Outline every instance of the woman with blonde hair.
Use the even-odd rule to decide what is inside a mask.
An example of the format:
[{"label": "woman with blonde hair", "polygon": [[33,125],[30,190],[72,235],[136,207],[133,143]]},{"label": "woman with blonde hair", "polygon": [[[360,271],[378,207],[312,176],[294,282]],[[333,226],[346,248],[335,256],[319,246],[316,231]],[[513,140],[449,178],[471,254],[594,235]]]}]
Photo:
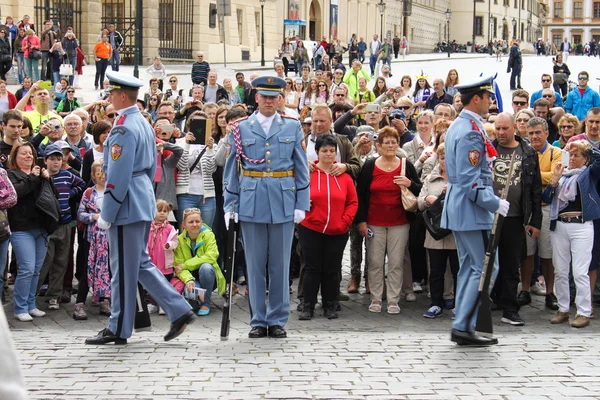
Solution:
[{"label": "woman with blonde hair", "polygon": [[516,134],[522,138],[528,138],[527,125],[530,119],[534,117],[533,112],[529,109],[523,109],[516,113],[515,119],[517,130]]},{"label": "woman with blonde hair", "polygon": [[568,113],[561,117],[558,124],[559,134],[559,138],[552,143],[553,146],[561,149],[565,149],[565,146],[570,138],[580,133],[581,125],[577,117],[572,114]]},{"label": "woman with blonde hair", "polygon": [[435,136],[433,132],[433,120],[434,118],[432,110],[427,110],[417,115],[417,134],[414,139],[403,146],[403,150],[407,153],[407,157],[415,167],[419,176],[421,175],[423,164],[433,153],[433,149],[435,142]]}]

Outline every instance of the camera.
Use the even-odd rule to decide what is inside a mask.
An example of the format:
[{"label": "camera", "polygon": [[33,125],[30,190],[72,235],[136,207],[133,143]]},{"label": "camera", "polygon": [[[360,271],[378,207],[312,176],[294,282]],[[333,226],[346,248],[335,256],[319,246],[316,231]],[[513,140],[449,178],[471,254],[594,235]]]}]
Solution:
[{"label": "camera", "polygon": [[50,123],[50,127],[54,130],[59,130],[62,126],[63,125],[59,122],[55,121]]}]

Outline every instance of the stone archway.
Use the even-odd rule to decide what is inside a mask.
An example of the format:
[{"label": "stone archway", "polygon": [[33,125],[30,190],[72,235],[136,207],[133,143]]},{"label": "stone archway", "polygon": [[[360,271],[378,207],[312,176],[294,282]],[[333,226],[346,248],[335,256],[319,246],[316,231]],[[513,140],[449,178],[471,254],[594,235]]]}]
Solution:
[{"label": "stone archway", "polygon": [[309,10],[308,21],[308,40],[319,41],[323,34],[323,15],[322,8],[318,0],[312,0],[308,9]]}]

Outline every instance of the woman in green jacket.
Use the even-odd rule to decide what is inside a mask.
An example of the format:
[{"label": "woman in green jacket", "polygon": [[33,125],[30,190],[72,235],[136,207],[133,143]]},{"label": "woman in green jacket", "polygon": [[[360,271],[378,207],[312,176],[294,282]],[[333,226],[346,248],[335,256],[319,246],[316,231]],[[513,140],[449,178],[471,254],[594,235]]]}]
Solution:
[{"label": "woman in green jacket", "polygon": [[196,286],[206,290],[203,300],[199,301],[200,308],[197,314],[201,316],[210,314],[210,306],[211,294],[214,289],[218,289],[219,294],[224,294],[226,284],[224,276],[219,267],[217,260],[219,255],[215,237],[212,231],[207,225],[203,225],[200,210],[196,208],[184,209],[182,226],[183,231],[178,237],[178,245],[174,252],[176,277],[186,285],[185,290],[189,292]]}]

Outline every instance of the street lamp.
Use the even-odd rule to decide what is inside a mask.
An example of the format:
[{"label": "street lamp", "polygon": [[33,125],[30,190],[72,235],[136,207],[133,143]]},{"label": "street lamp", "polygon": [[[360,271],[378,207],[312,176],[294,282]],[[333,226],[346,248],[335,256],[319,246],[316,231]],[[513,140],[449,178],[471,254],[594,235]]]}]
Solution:
[{"label": "street lamp", "polygon": [[378,4],[379,9],[380,13],[381,21],[381,25],[380,40],[384,41],[383,40],[383,18],[385,11],[386,7],[386,3],[381,0]]},{"label": "street lamp", "polygon": [[513,30],[513,38],[516,39],[517,39],[516,25],[517,23],[516,19],[513,16],[512,20]]},{"label": "street lamp", "polygon": [[507,24],[507,19],[505,15],[502,20],[502,39],[504,40],[508,40],[508,36],[507,34],[505,38],[504,32],[508,31],[507,30],[506,26]]},{"label": "street lamp", "polygon": [[265,61],[264,42],[264,4],[267,0],[260,0],[261,6],[261,66],[265,67]]},{"label": "street lamp", "polygon": [[447,9],[445,13],[447,24],[447,48],[448,58],[450,58],[450,25],[449,25],[451,17],[451,10],[449,9]]}]

